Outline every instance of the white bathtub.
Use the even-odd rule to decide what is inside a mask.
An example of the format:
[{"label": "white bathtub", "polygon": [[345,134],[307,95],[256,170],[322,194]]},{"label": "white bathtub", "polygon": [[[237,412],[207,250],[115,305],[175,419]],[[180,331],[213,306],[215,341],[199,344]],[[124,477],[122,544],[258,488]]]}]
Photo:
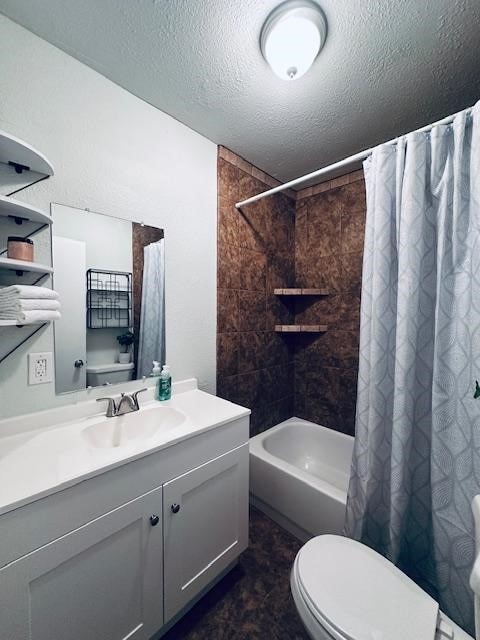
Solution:
[{"label": "white bathtub", "polygon": [[341,534],[343,526],[354,438],[302,419],[292,418],[250,439],[250,490],[252,503],[303,541],[315,535],[330,533]]}]

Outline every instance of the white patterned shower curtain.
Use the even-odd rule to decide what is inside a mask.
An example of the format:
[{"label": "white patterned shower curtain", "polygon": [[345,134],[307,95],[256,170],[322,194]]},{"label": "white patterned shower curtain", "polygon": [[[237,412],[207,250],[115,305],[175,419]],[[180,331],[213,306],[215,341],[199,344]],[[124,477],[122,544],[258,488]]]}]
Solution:
[{"label": "white patterned shower curtain", "polygon": [[137,368],[137,377],[148,376],[152,370],[152,362],[156,360],[163,364],[165,363],[165,288],[164,265],[164,238],[156,242],[144,247],[144,260],[139,342]]},{"label": "white patterned shower curtain", "polygon": [[435,597],[443,610],[472,634],[473,630],[473,597],[467,582],[474,559],[473,523],[470,506],[473,496],[480,492],[480,402],[473,399],[475,379],[480,379],[480,103],[469,113],[461,112],[450,125],[437,125],[428,133],[411,133],[394,144],[381,145],[365,163],[367,194],[367,215],[361,309],[360,356],[355,445],[347,507],[346,534],[364,542],[389,558]]}]

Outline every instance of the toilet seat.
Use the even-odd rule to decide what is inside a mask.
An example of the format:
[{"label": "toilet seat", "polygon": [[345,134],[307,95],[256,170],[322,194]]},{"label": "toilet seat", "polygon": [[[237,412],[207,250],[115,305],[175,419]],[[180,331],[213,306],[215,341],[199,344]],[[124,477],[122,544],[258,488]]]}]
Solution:
[{"label": "toilet seat", "polygon": [[299,551],[293,569],[293,576],[303,601],[320,626],[336,640],[434,640],[439,619],[438,603],[434,600],[390,562],[363,544],[340,536],[324,535],[312,539]]}]

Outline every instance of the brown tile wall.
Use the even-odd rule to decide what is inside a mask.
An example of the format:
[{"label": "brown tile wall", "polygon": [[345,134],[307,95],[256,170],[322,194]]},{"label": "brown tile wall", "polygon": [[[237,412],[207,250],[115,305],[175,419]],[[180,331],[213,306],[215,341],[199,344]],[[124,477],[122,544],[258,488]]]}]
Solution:
[{"label": "brown tile wall", "polygon": [[306,195],[297,199],[295,260],[296,282],[299,287],[327,287],[331,293],[326,297],[302,299],[296,302],[296,323],[308,323],[328,323],[328,332],[318,335],[303,335],[295,338],[295,415],[353,435],[354,431],[358,359],[361,279],[366,206],[365,201],[365,186],[362,172],[356,172],[335,181],[340,184],[315,195]]},{"label": "brown tile wall", "polygon": [[294,397],[293,343],[290,339],[274,332],[274,325],[279,322],[292,323],[294,318],[294,302],[281,300],[273,294],[273,288],[294,286],[295,222],[295,200],[282,193],[249,206],[242,212],[235,210],[234,203],[270,188],[264,174],[230,152],[220,149],[218,164],[218,284],[217,351],[217,394],[252,409],[251,434],[255,434],[293,415]]},{"label": "brown tile wall", "polygon": [[[251,435],[255,434],[293,415],[353,434],[358,362],[359,309],[365,210],[363,172],[356,172],[299,192],[280,193],[249,206],[241,213],[233,205],[278,183],[225,148],[220,147],[218,161],[218,316],[217,339],[217,395],[252,408]],[[332,294],[321,298],[292,299],[273,296],[273,288],[294,287],[327,287]],[[330,329],[324,334],[281,335],[274,332],[274,324],[327,324]]]}]

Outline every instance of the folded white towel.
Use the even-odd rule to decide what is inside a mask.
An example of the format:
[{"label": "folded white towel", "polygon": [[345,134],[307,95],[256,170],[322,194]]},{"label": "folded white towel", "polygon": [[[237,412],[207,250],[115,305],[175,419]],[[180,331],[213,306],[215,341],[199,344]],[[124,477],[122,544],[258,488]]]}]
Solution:
[{"label": "folded white towel", "polygon": [[22,311],[33,310],[49,310],[60,311],[60,303],[58,300],[50,299],[20,299],[13,304],[13,309]]},{"label": "folded white towel", "polygon": [[13,299],[59,299],[59,294],[55,291],[49,288],[30,285],[14,285],[6,287],[0,289],[0,300]]},{"label": "folded white towel", "polygon": [[4,304],[4,301],[0,300],[0,319],[5,320],[16,320],[23,312],[30,311],[60,311],[60,304],[58,300],[39,300],[21,299],[12,303]]},{"label": "folded white towel", "polygon": [[17,317],[18,323],[25,324],[33,324],[51,322],[57,320],[61,318],[61,314],[57,311],[49,311],[33,310],[31,311],[25,311],[20,313]]}]

